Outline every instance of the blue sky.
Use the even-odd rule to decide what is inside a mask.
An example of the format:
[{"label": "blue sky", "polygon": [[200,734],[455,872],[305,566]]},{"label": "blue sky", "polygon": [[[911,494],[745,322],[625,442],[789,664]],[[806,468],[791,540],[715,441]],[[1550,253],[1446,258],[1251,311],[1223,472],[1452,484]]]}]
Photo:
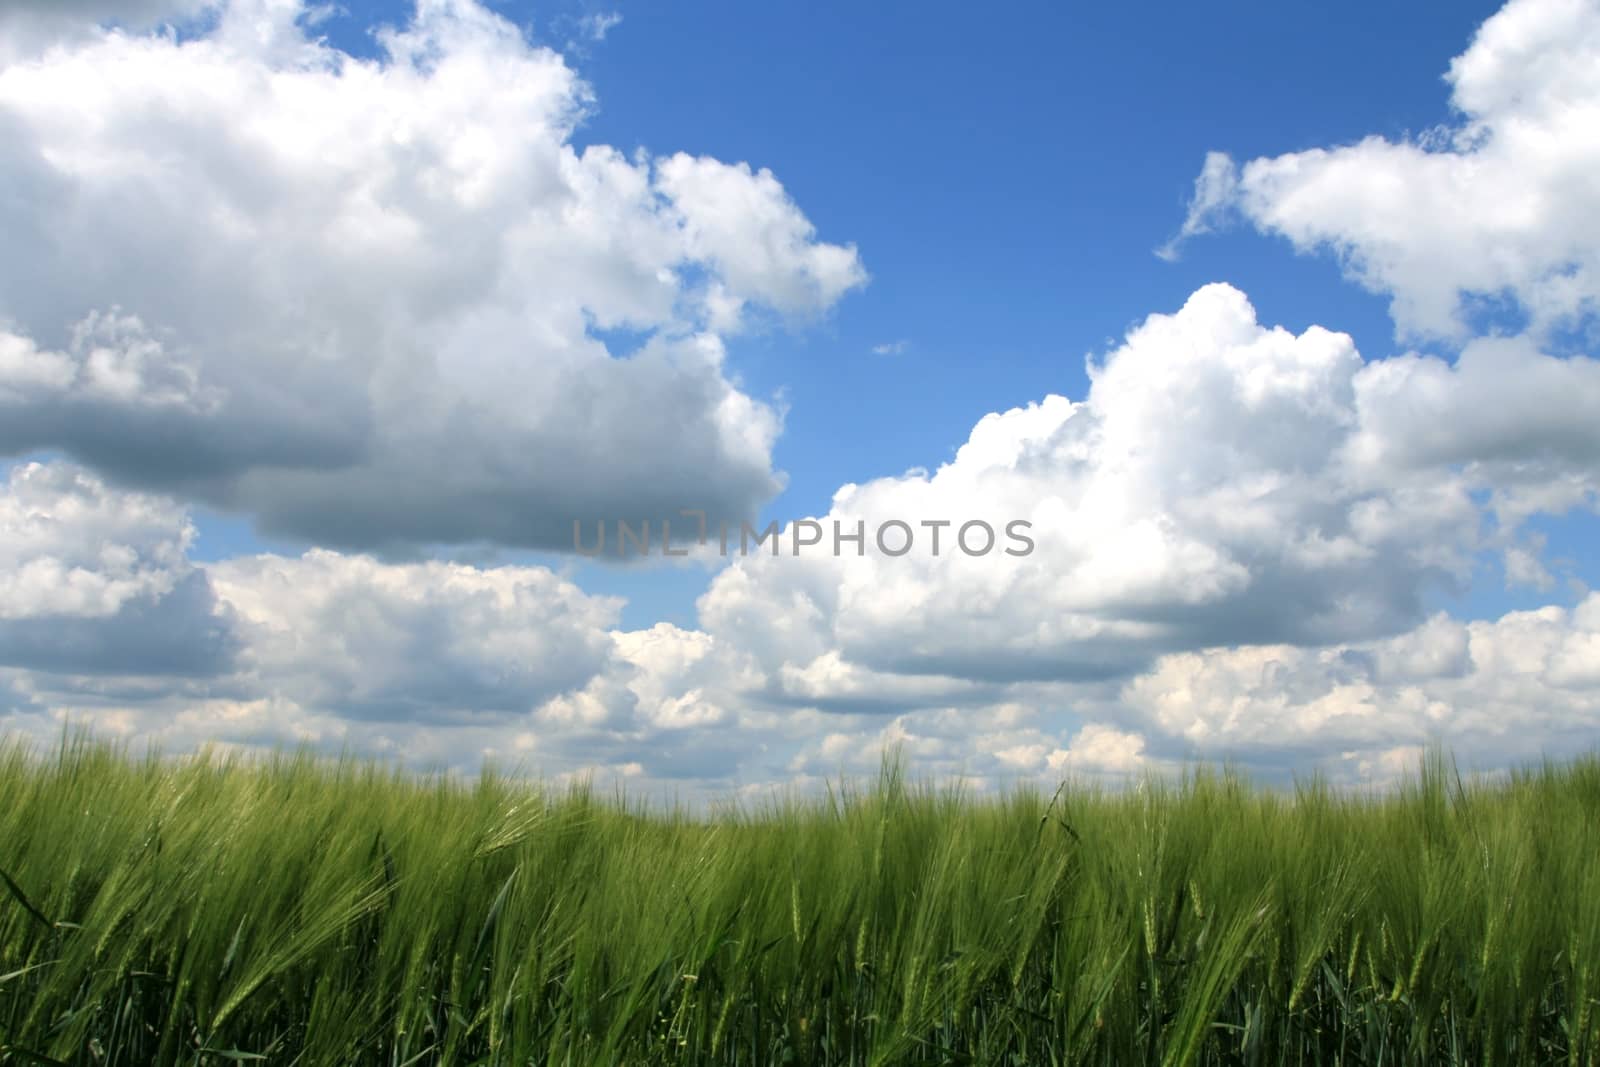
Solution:
[{"label": "blue sky", "polygon": [[[353,2],[322,11],[299,0],[89,0],[70,8],[29,0],[0,15],[0,180],[16,193],[0,214],[0,445],[0,710],[5,729],[47,734],[65,719],[171,744],[315,742],[467,767],[487,755],[712,790],[805,782],[900,742],[930,771],[983,778],[1171,766],[1186,756],[1231,757],[1280,775],[1316,766],[1357,781],[1382,777],[1430,739],[1485,761],[1582,748],[1600,738],[1600,419],[1600,229],[1600,5],[1591,0],[1391,5],[956,6]],[[566,520],[697,506],[767,520],[1029,515],[1045,541],[1028,561],[816,560],[609,564],[566,551]]]}]

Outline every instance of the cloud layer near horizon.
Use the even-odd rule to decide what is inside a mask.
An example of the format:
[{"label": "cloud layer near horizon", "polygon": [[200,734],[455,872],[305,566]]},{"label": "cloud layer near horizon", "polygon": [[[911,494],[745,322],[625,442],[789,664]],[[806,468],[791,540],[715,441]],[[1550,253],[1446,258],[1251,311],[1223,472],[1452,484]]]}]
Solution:
[{"label": "cloud layer near horizon", "polygon": [[[222,656],[205,672],[124,668],[119,677],[47,659],[27,643],[0,644],[13,692],[37,709],[36,733],[66,713],[184,746],[205,738],[255,744],[307,741],[470,765],[485,753],[564,771],[594,765],[651,784],[724,788],[868,768],[884,744],[902,744],[923,770],[998,778],[1079,772],[1112,774],[1198,755],[1244,758],[1277,773],[1313,762],[1356,780],[1390,774],[1423,743],[1446,737],[1465,758],[1531,757],[1590,739],[1600,696],[1600,618],[1596,599],[1462,624],[1425,608],[1430,586],[1461,581],[1486,552],[1499,551],[1506,575],[1539,582],[1538,545],[1515,535],[1532,499],[1570,505],[1564,447],[1573,428],[1547,422],[1550,440],[1514,439],[1523,462],[1550,456],[1553,490],[1517,464],[1522,506],[1498,515],[1495,447],[1468,457],[1415,438],[1393,410],[1433,403],[1443,424],[1471,419],[1484,373],[1505,374],[1504,395],[1546,388],[1545,408],[1600,376],[1594,360],[1553,360],[1526,347],[1499,348],[1485,371],[1408,356],[1363,362],[1345,335],[1263,328],[1238,290],[1208,285],[1175,313],[1153,316],[1094,366],[1090,393],[1078,403],[1062,397],[983,419],[946,467],[842,488],[822,526],[874,527],[885,518],[1031,517],[1036,548],[1028,557],[969,556],[952,548],[888,558],[867,539],[862,555],[803,554],[751,555],[723,568],[700,601],[700,628],[617,629],[618,601],[589,595],[544,568],[389,563],[324,549],[200,564],[188,559],[189,520],[169,499],[112,487],[63,461],[16,468],[0,506],[13,545],[13,633],[41,633],[77,615],[122,622],[104,633],[143,640],[142,619],[167,612],[177,634],[211,630]],[[104,663],[139,662],[106,646]]]}]

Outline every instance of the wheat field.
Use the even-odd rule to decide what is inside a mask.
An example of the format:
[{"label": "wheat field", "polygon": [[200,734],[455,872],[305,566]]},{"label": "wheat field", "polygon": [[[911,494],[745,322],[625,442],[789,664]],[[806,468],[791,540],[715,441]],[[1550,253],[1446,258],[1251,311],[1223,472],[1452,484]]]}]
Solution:
[{"label": "wheat field", "polygon": [[556,790],[488,770],[472,781],[411,775],[389,765],[287,752],[267,757],[143,758],[79,735],[43,752],[13,741],[0,750],[0,1057],[5,1063],[544,1064],[1584,1064],[1600,1060],[1600,758],[1544,764],[1490,782],[1465,781],[1437,751],[1397,790],[1356,795],[1313,780],[1285,790],[1256,787],[1224,768],[1116,788],[1077,785],[984,798],[911,780],[892,759],[875,782],[708,816],[641,804],[579,786]]}]

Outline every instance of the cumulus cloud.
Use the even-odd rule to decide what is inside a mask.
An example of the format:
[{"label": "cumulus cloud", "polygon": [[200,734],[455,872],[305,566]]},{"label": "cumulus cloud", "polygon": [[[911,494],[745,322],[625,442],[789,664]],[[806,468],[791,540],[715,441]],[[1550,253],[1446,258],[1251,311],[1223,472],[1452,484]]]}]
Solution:
[{"label": "cumulus cloud", "polygon": [[1574,323],[1600,309],[1600,185],[1592,177],[1600,168],[1600,7],[1591,0],[1513,0],[1483,24],[1469,48],[1453,61],[1446,77],[1459,122],[1411,140],[1393,141],[1374,136],[1349,145],[1254,159],[1239,167],[1219,152],[1208,156],[1186,220],[1167,252],[1235,210],[1260,230],[1286,237],[1301,251],[1327,249],[1339,254],[1351,276],[1372,291],[1389,294],[1397,327],[1405,335],[1465,336],[1475,308],[1510,297],[1538,332]]},{"label": "cumulus cloud", "polygon": [[1145,741],[1142,736],[1097,723],[1090,723],[1079,730],[1065,748],[1053,751],[1045,759],[1051,770],[1066,772],[1079,771],[1132,773],[1146,766]]},{"label": "cumulus cloud", "polygon": [[[895,559],[877,550],[742,558],[717,578],[699,604],[703,623],[712,633],[733,635],[775,675],[848,692],[849,663],[872,671],[988,682],[1091,680],[1127,676],[1167,651],[1242,643],[1324,644],[1398,633],[1421,621],[1428,592],[1463,582],[1484,539],[1469,482],[1450,467],[1352,461],[1358,443],[1387,440],[1384,425],[1369,426],[1363,402],[1370,374],[1348,336],[1313,327],[1300,335],[1260,325],[1243,293],[1216,284],[1196,292],[1178,313],[1152,316],[1091,370],[1091,390],[1079,403],[1060,397],[981,419],[952,461],[931,474],[919,471],[840,489],[822,527],[872,530],[895,518],[921,530],[919,548]],[[1031,523],[1032,553],[969,555],[958,547],[959,527],[976,519],[1000,532],[1017,519]],[[947,522],[940,532],[919,524]]]},{"label": "cumulus cloud", "polygon": [[703,632],[659,623],[645,630],[614,633],[619,662],[625,666],[624,679],[641,722],[660,729],[674,730],[732,724],[741,708],[735,701],[742,690],[757,687],[762,679],[751,660],[736,647]]},{"label": "cumulus cloud", "polygon": [[184,507],[168,497],[116,488],[82,467],[60,461],[17,466],[0,491],[0,725],[48,743],[66,721],[184,751],[212,741],[227,746],[315,745],[472,769],[487,755],[557,775],[590,771],[603,778],[633,765],[641,788],[684,782],[736,784],[767,738],[804,735],[813,717],[753,711],[744,693],[764,689],[765,678],[746,652],[708,633],[661,624],[635,632],[616,629],[621,599],[589,595],[543,566],[478,567],[443,561],[396,563],[318,548],[295,557],[265,554],[204,563],[192,559],[195,529]]},{"label": "cumulus cloud", "polygon": [[186,25],[216,8],[219,0],[7,0],[0,8],[0,60],[34,55],[52,45],[91,38],[103,25],[138,31],[164,25]]},{"label": "cumulus cloud", "polygon": [[[566,62],[472,0],[422,2],[409,25],[379,34],[384,58],[360,61],[313,39],[304,5],[284,0],[236,0],[184,39],[94,30],[45,54],[0,63],[0,180],[13,193],[0,204],[0,453],[61,449],[127,486],[169,492],[253,516],[264,530],[346,550],[479,541],[567,549],[574,518],[660,518],[692,506],[739,521],[782,486],[770,456],[782,419],[773,405],[739,391],[724,371],[725,341],[754,314],[818,316],[867,278],[853,247],[824,243],[770,171],[680,154],[656,158],[570,142],[592,99]],[[632,352],[611,351],[601,337],[614,328],[644,339]]]},{"label": "cumulus cloud", "polygon": [[1594,507],[1600,488],[1600,426],[1593,414],[1600,409],[1600,360],[1584,357],[1557,358],[1541,353],[1528,338],[1480,338],[1467,343],[1453,362],[1412,354],[1372,362],[1355,382],[1362,427],[1348,444],[1351,461],[1373,479],[1398,471],[1411,472],[1459,468],[1473,485],[1493,493],[1492,507],[1509,530],[1536,512],[1559,514],[1580,506]]},{"label": "cumulus cloud", "polygon": [[1285,755],[1357,753],[1367,761],[1390,749],[1413,748],[1443,739],[1464,758],[1495,765],[1590,747],[1600,739],[1600,595],[1591,594],[1572,609],[1555,606],[1507,614],[1498,619],[1462,623],[1438,614],[1413,632],[1382,641],[1320,649],[1279,646],[1209,650],[1167,656],[1149,672],[1127,683],[1121,701],[1145,730],[1187,741],[1202,753],[1264,754],[1282,766],[1293,761]]},{"label": "cumulus cloud", "polygon": [[1151,753],[1145,735],[1109,722],[1050,712],[1046,706],[1024,699],[965,708],[928,708],[897,715],[891,719],[840,724],[806,738],[785,767],[795,784],[813,784],[831,776],[871,776],[886,756],[899,756],[919,773],[964,780],[970,787],[984,790],[1023,782],[1050,788],[1065,778],[1121,784],[1148,772],[1173,772],[1182,762]]},{"label": "cumulus cloud", "polygon": [[[1463,588],[1484,553],[1502,552],[1508,579],[1548,588],[1541,535],[1518,531],[1526,517],[1594,506],[1600,434],[1592,424],[1595,362],[1546,356],[1525,338],[1475,341],[1454,364],[1416,354],[1364,362],[1347,336],[1314,327],[1299,335],[1260,325],[1243,293],[1220,284],[1198,290],[1176,314],[1155,314],[1090,369],[1091,389],[1081,402],[1059,396],[982,419],[948,465],[841,488],[820,524],[824,545],[802,556],[790,553],[796,528],[785,531],[777,557],[761,551],[720,572],[699,604],[702,627],[751,655],[762,684],[744,689],[745,703],[823,713],[786,769],[804,781],[845,768],[868,770],[886,747],[899,746],[929,773],[1042,776],[1174,767],[1190,756],[1247,758],[1265,772],[1320,765],[1346,780],[1375,780],[1409,769],[1415,749],[1441,736],[1489,762],[1515,703],[1529,742],[1518,751],[1591,745],[1599,688],[1583,683],[1593,605],[1467,625],[1428,612],[1432,592]],[[1030,521],[1033,553],[968,555],[955,537],[963,522],[981,518],[998,530],[1015,517]],[[1541,670],[1493,668],[1489,649],[1506,645],[1540,618]],[[876,548],[871,531],[893,519],[914,527],[916,550],[899,557]],[[865,528],[863,544],[830,541]]]},{"label": "cumulus cloud", "polygon": [[[1573,504],[1558,488],[1594,465],[1581,414],[1593,369],[1583,361],[1552,361],[1524,342],[1488,341],[1451,366],[1413,356],[1363,362],[1348,337],[1314,327],[1299,335],[1260,325],[1243,293],[1219,284],[1198,290],[1177,313],[1154,315],[1090,368],[1090,391],[984,417],[945,467],[841,488],[820,524],[826,539],[896,519],[912,524],[918,550],[889,557],[871,537],[794,556],[793,533],[722,570],[700,601],[700,628],[616,629],[617,600],[590,596],[543,568],[388,562],[329,550],[192,564],[188,518],[170,499],[116,489],[69,463],[19,466],[5,509],[4,602],[28,627],[9,631],[16,722],[71,712],[134,734],[257,745],[304,739],[469,766],[486,752],[560,770],[637,768],[638,788],[726,788],[869,770],[886,747],[901,747],[921,771],[966,775],[975,782],[1171,768],[1187,755],[1245,755],[1273,770],[1347,751],[1349,777],[1385,774],[1433,730],[1484,752],[1516,704],[1531,738],[1578,743],[1595,708],[1593,604],[1465,625],[1425,611],[1428,590],[1459,581],[1505,532],[1482,521],[1497,499],[1518,497],[1516,516]],[[87,617],[124,642],[165,632],[147,614],[158,604],[214,627],[231,654],[182,679],[153,655],[85,651],[134,675],[43,662],[67,615]],[[93,377],[96,360],[184,383],[149,332],[113,318],[112,342],[93,330],[48,359],[36,347],[8,349],[38,389]],[[1000,531],[1016,517],[1031,521],[1032,553],[968,555],[958,528],[976,517]],[[1511,544],[1507,567],[1540,567],[1538,539]],[[179,410],[198,394],[169,389]]]},{"label": "cumulus cloud", "polygon": [[[586,594],[545,567],[480,567],[436,561],[401,564],[319,549],[294,557],[263,555],[200,564],[189,557],[196,532],[184,508],[168,498],[110,487],[92,473],[64,461],[15,467],[0,496],[0,662],[16,709],[84,714],[103,724],[189,744],[212,737],[241,743],[360,736],[378,752],[406,737],[463,727],[463,738],[531,730],[541,709],[631,669],[614,631],[621,601]],[[679,676],[662,663],[653,670],[671,690],[645,688],[653,707],[682,698]]]},{"label": "cumulus cloud", "polygon": [[[67,463],[19,467],[0,506],[8,620],[0,625],[0,714],[8,729],[47,739],[67,720],[181,749],[214,740],[234,747],[304,743],[471,769],[486,755],[548,773],[625,780],[635,790],[703,797],[774,783],[806,788],[825,775],[872,773],[885,750],[899,750],[919,773],[962,776],[979,789],[1024,778],[1047,784],[1065,775],[1120,780],[1144,770],[1175,770],[1187,757],[1234,758],[1271,775],[1321,766],[1349,780],[1380,780],[1408,770],[1418,746],[1443,738],[1467,759],[1490,764],[1593,744],[1600,706],[1600,593],[1571,608],[1555,606],[1467,624],[1437,614],[1394,636],[1315,647],[1280,644],[1165,653],[1123,680],[1001,683],[867,670],[833,651],[769,670],[736,635],[660,624],[638,632],[616,630],[617,601],[590,596],[543,568],[387,563],[320,549],[298,557],[256,556],[207,565],[188,562],[188,519],[168,500],[111,489]],[[117,664],[114,642],[196,637],[173,627],[180,618],[213,620],[235,653],[197,672],[140,649]],[[26,624],[39,649],[54,648],[83,619],[100,624],[108,641],[72,665],[17,656],[10,621]],[[207,593],[165,621],[130,609],[170,600],[185,581]]]},{"label": "cumulus cloud", "polygon": [[237,649],[228,612],[218,601],[206,576],[186,557],[195,532],[182,508],[156,496],[110,491],[99,478],[69,466],[32,463],[14,467],[0,490],[0,665],[50,672],[209,675],[226,669]]},{"label": "cumulus cloud", "polygon": [[384,564],[369,558],[315,549],[296,559],[266,555],[229,560],[206,568],[217,590],[238,616],[246,643],[242,666],[267,695],[348,718],[416,722],[526,715],[548,699],[587,684],[607,661],[619,600],[589,596],[543,567],[478,568],[449,563]]},{"label": "cumulus cloud", "polygon": [[1435,613],[1413,629],[1389,638],[1312,648],[1284,645],[1226,647],[1169,654],[1112,688],[1074,684],[1047,687],[1013,686],[1010,700],[964,707],[925,706],[884,719],[861,716],[814,723],[785,768],[799,783],[841,773],[869,775],[886,752],[897,751],[925,774],[963,775],[982,783],[1028,780],[1049,784],[1065,778],[1123,780],[1147,771],[1174,773],[1194,760],[1226,760],[1267,780],[1285,782],[1292,775],[1316,771],[1341,784],[1386,784],[1413,771],[1426,748],[1442,741],[1466,768],[1490,769],[1590,749],[1600,740],[1600,594],[1591,594],[1575,606],[1510,612],[1496,619],[1463,622]]}]

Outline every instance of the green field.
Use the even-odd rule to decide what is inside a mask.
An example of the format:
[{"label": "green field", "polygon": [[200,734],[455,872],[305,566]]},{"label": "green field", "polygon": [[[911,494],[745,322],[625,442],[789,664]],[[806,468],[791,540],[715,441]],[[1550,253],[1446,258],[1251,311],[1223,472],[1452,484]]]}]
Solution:
[{"label": "green field", "polygon": [[51,752],[0,750],[0,1063],[597,1064],[1184,1064],[1591,1063],[1600,1059],[1600,758],[1527,770],[1495,784],[1464,784],[1437,755],[1395,794],[1355,797],[1312,782],[1274,792],[1217,770],[1126,790],[1079,789],[982,799],[908,782],[892,764],[871,787],[709,818],[632,806],[580,789],[549,791],[488,773],[473,783],[418,778],[378,764],[287,754],[257,762],[139,759],[79,738]]}]

